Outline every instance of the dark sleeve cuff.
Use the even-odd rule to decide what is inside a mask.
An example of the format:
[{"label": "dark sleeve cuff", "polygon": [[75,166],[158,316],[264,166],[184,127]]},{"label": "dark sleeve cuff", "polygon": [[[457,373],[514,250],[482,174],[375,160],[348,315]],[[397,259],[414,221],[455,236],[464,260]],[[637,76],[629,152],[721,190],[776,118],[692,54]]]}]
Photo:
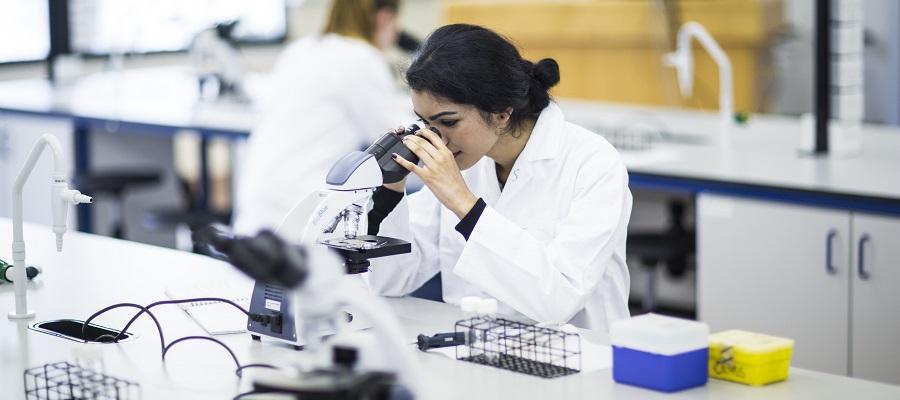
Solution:
[{"label": "dark sleeve cuff", "polygon": [[486,206],[486,203],[480,197],[472,208],[460,221],[455,227],[455,230],[462,234],[465,239],[468,240],[476,225]]},{"label": "dark sleeve cuff", "polygon": [[372,196],[373,202],[373,207],[368,214],[368,228],[367,233],[370,235],[377,235],[381,223],[394,209],[404,197],[404,193],[394,191],[383,187],[377,187]]}]

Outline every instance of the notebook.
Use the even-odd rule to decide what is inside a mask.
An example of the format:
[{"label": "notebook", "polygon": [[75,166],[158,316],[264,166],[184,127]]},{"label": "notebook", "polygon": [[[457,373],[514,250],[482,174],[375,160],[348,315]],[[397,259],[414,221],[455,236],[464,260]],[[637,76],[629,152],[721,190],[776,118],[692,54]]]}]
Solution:
[{"label": "notebook", "polygon": [[[227,303],[212,301],[206,302],[197,302],[178,304],[186,313],[210,335],[219,335],[246,332],[247,324],[247,315]],[[236,303],[245,309],[249,309],[252,286],[216,282],[199,283],[168,286],[165,290],[166,296],[174,300],[205,297],[216,297],[228,299]]]}]

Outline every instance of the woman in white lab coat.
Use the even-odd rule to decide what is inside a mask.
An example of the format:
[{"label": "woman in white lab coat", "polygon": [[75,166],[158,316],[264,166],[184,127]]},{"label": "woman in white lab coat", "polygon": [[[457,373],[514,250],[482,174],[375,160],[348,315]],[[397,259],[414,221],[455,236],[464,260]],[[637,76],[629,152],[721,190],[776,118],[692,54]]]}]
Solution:
[{"label": "woman in white lab coat", "polygon": [[629,277],[625,257],[626,232],[632,204],[626,169],[614,148],[601,137],[567,121],[559,107],[551,101],[547,91],[559,81],[559,68],[553,59],[544,59],[535,64],[521,58],[515,47],[491,30],[469,25],[451,25],[440,28],[428,38],[406,74],[415,111],[426,125],[440,131],[441,136],[426,128],[404,142],[423,161],[417,166],[396,155],[396,161],[424,180],[426,188],[405,197],[402,183],[378,188],[369,217],[370,233],[404,239],[413,243],[411,254],[372,260],[371,270],[365,277],[371,289],[387,296],[401,296],[411,292],[441,271],[444,301],[458,304],[464,295],[497,298],[501,313],[523,316],[541,323],[569,323],[586,328],[607,330],[611,322],[628,316]]},{"label": "woman in white lab coat", "polygon": [[399,89],[382,52],[397,42],[397,15],[399,0],[334,0],[323,33],[303,38],[291,44],[280,56],[274,68],[269,96],[263,100],[261,120],[251,133],[238,175],[234,225],[237,232],[251,234],[262,228],[276,228],[294,205],[307,194],[324,186],[326,172],[338,157],[365,146],[398,124],[411,119],[409,96]]}]

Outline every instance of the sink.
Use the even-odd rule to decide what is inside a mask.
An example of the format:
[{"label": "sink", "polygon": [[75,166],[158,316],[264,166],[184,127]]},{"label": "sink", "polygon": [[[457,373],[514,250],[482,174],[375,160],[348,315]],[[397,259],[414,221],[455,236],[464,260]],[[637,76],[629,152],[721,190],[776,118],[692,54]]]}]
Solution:
[{"label": "sink", "polygon": [[[44,333],[73,341],[87,343],[112,343],[112,338],[119,334],[121,331],[90,323],[82,333],[84,321],[72,319],[60,319],[35,323],[29,328],[35,331]],[[120,343],[131,339],[136,335],[125,332],[119,341]]]}]

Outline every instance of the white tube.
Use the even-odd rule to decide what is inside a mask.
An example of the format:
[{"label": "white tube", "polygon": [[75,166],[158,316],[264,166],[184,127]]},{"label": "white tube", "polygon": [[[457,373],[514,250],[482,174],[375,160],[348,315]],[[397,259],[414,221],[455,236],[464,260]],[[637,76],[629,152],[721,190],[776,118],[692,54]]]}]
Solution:
[{"label": "white tube", "polygon": [[[25,245],[23,235],[23,205],[22,194],[23,188],[44,148],[49,145],[53,153],[54,163],[53,182],[56,189],[56,183],[61,181],[65,184],[66,170],[66,164],[61,145],[56,137],[45,133],[36,142],[15,181],[13,193],[13,240],[12,247],[14,266],[14,276],[15,310],[7,315],[11,319],[26,319],[33,318],[35,314],[27,308],[27,284],[25,260]],[[61,233],[57,232],[57,221],[54,217],[54,231],[57,235],[57,244],[61,245]],[[62,232],[65,232],[65,221],[62,221]],[[51,201],[56,201],[55,192]]]}]

